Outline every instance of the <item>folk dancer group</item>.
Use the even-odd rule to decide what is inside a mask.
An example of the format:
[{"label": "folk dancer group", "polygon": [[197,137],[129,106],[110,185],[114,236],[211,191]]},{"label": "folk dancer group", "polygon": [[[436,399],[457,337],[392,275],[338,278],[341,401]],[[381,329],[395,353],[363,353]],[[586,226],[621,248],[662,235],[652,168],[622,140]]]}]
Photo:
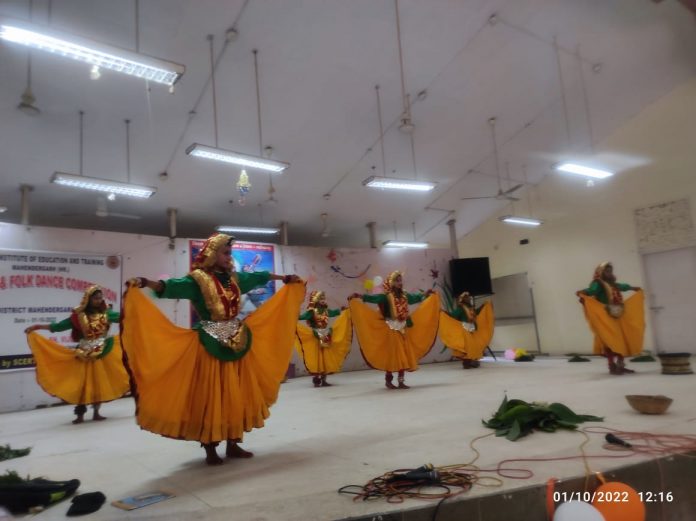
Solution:
[{"label": "folk dancer group", "polygon": [[[417,293],[405,292],[402,273],[394,271],[384,281],[382,294],[351,294],[346,307],[330,310],[324,291],[312,290],[306,310],[300,314],[306,286],[300,276],[257,272],[235,272],[231,258],[232,237],[218,233],[208,239],[194,261],[192,271],[182,278],[153,281],[141,276],[130,280],[120,315],[107,307],[100,287],[89,287],[71,316],[60,322],[27,327],[28,341],[36,361],[38,383],[48,393],[76,406],[74,423],[83,423],[88,404],[93,406],[93,420],[103,420],[99,404],[122,397],[130,390],[136,402],[136,421],[141,428],[169,438],[200,441],[210,466],[224,462],[215,449],[224,440],[226,458],[247,458],[254,455],[240,447],[244,433],[262,427],[277,397],[295,346],[317,388],[330,386],[326,376],[339,372],[351,346],[353,326],[363,358],[370,367],[384,372],[387,389],[408,389],[404,373],[418,370],[418,362],[431,350],[437,335],[466,368],[476,368],[493,335],[493,310],[489,301],[476,310],[468,293],[459,294],[455,311],[442,312],[438,294],[431,290]],[[609,262],[598,266],[591,287],[578,293],[595,336],[595,352],[608,357],[611,374],[627,373],[622,357],[636,353],[642,346],[642,294],[637,287],[616,283]],[[150,288],[158,298],[190,300],[201,320],[190,330],[171,323],[142,290]],[[284,287],[245,319],[239,319],[241,295],[266,284],[271,280],[282,280]],[[35,330],[70,331],[77,346],[70,349],[40,335]],[[110,324],[121,321],[121,336],[108,336]],[[639,291],[624,303],[620,291]],[[408,307],[420,303],[413,313]],[[378,310],[371,309],[367,304],[377,304]]]}]

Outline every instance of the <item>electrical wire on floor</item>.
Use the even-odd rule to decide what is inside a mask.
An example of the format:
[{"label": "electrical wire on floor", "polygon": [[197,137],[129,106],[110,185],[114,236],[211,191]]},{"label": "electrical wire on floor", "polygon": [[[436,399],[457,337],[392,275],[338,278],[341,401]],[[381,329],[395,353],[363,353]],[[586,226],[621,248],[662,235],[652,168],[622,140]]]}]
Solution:
[{"label": "electrical wire on floor", "polygon": [[[448,499],[469,492],[474,485],[486,487],[499,487],[503,485],[503,478],[527,480],[535,476],[532,470],[510,465],[521,463],[564,461],[578,459],[582,460],[585,472],[585,490],[589,489],[589,478],[597,474],[590,470],[589,460],[625,458],[641,455],[657,457],[678,454],[688,457],[695,457],[687,453],[696,452],[696,435],[663,434],[623,431],[597,426],[575,431],[585,438],[578,448],[580,453],[575,455],[554,457],[509,458],[500,461],[492,468],[482,468],[474,464],[482,455],[475,445],[479,440],[495,435],[493,432],[470,440],[469,447],[475,455],[469,463],[440,466],[429,464],[413,469],[397,469],[372,479],[364,485],[348,485],[340,488],[337,492],[354,496],[353,500],[366,501],[384,499],[389,503],[401,503],[408,499],[438,500],[431,519],[434,521],[442,504]],[[607,441],[602,447],[614,454],[586,454],[585,447],[591,440],[589,434],[604,434]],[[485,473],[491,473],[496,475],[481,476]]]}]

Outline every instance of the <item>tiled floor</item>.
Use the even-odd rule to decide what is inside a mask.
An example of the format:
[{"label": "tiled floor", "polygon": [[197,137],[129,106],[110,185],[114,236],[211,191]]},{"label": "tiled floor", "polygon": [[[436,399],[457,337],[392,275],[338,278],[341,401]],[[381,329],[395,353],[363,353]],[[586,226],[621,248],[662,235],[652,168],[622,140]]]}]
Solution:
[{"label": "tiled floor", "polygon": [[[561,401],[577,412],[605,416],[604,426],[631,431],[696,434],[695,375],[661,376],[659,363],[632,364],[637,375],[609,376],[602,359],[572,364],[563,359],[541,357],[531,363],[485,360],[480,369],[463,371],[459,363],[431,364],[406,377],[413,389],[389,391],[383,387],[383,375],[376,371],[354,372],[330,376],[333,387],[314,389],[309,378],[299,378],[284,384],[266,427],[248,434],[243,446],[257,454],[250,460],[226,460],[224,465],[210,468],[203,463],[203,451],[196,443],[171,440],[140,430],[133,420],[134,401],[125,399],[102,406],[108,421],[73,426],[70,406],[0,415],[0,444],[34,448],[29,456],[0,463],[0,474],[11,468],[22,474],[57,480],[77,478],[83,482],[80,492],[103,491],[110,501],[160,488],[174,491],[178,497],[128,513],[107,504],[89,520],[147,519],[152,520],[187,520],[298,521],[342,519],[424,506],[423,501],[411,500],[396,506],[383,501],[357,502],[336,492],[339,486],[362,483],[389,470],[426,464],[445,465],[469,462],[474,456],[469,444],[475,437],[490,433],[480,423],[496,410],[504,395],[531,401]],[[551,433],[536,433],[515,443],[491,436],[475,443],[481,455],[476,465],[489,468],[505,458],[576,456],[585,436],[571,432]],[[548,478],[584,475],[584,466],[580,459],[570,461],[520,464],[534,472],[532,479],[519,480],[505,479],[502,488],[475,487],[466,497],[490,494],[546,482]],[[624,398],[625,394],[663,394],[675,398],[669,413],[659,416],[640,415],[629,408]],[[591,470],[603,470],[641,461],[636,457],[625,459],[590,459]],[[64,519],[69,503],[57,504],[36,516],[38,520]],[[592,433],[586,452],[593,454],[613,454],[602,449],[603,437]]]}]

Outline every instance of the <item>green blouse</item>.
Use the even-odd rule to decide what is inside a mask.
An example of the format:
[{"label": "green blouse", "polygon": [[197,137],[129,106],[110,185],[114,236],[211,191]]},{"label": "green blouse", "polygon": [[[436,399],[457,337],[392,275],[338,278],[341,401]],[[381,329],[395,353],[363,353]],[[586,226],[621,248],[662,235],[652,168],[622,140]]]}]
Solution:
[{"label": "green blouse", "polygon": [[[385,319],[392,319],[393,317],[389,316],[390,312],[386,293],[372,295],[368,294],[362,294],[362,301],[371,303],[378,304],[383,314]],[[414,293],[403,292],[407,299],[407,303],[410,305],[421,302],[426,298],[423,293],[413,294]],[[412,327],[413,323],[409,314],[406,323],[407,327]]]},{"label": "green blouse", "polygon": [[[51,332],[60,332],[73,329],[73,323],[70,316],[69,317],[59,322],[54,322],[48,325]],[[118,323],[120,319],[120,313],[112,310],[108,308],[106,312],[107,316],[108,323]]]},{"label": "green blouse", "polygon": [[[605,304],[609,304],[609,299],[607,295],[603,284],[596,280],[593,280],[588,289],[584,289],[584,293],[590,296],[596,297],[601,303]],[[621,291],[629,291],[633,288],[631,285],[624,283],[615,283],[616,288]]]},{"label": "green blouse", "polygon": [[[56,332],[60,332],[74,329],[74,325],[71,316],[59,322],[54,322],[49,325],[49,330],[54,333]],[[113,348],[114,339],[113,336],[108,336],[105,341],[102,351],[96,358],[99,359],[104,357],[110,353]],[[106,312],[108,323],[118,323],[120,320],[120,313],[107,308]],[[83,337],[82,330],[76,329],[81,339]]]},{"label": "green blouse", "polygon": [[[210,313],[205,304],[203,294],[198,284],[190,275],[179,278],[172,278],[161,282],[165,285],[161,292],[155,292],[159,298],[179,299],[185,299],[190,301],[201,320],[210,320]],[[246,348],[237,352],[233,351],[222,344],[203,330],[199,323],[192,327],[198,331],[200,341],[210,354],[223,361],[232,361],[241,359],[251,347],[251,331],[247,331],[249,340]],[[270,280],[270,273],[265,271],[248,273],[244,272],[236,273],[238,285],[242,294],[246,293],[257,287],[266,285]]]}]

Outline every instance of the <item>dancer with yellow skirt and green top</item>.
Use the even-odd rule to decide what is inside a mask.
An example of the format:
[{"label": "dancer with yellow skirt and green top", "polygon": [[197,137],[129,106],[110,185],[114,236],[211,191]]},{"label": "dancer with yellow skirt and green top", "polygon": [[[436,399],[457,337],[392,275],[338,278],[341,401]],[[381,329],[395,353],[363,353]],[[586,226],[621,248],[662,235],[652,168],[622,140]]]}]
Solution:
[{"label": "dancer with yellow skirt and green top", "polygon": [[484,351],[492,339],[494,327],[494,318],[492,304],[489,300],[476,311],[469,292],[464,292],[456,299],[457,307],[451,314],[440,310],[439,328],[438,333],[441,340],[445,346],[452,350],[454,356],[462,360],[464,369],[478,368]]},{"label": "dancer with yellow skirt and green top", "polygon": [[[327,375],[340,372],[342,364],[350,350],[352,339],[352,327],[349,309],[329,309],[324,291],[314,290],[310,295],[307,309],[298,319],[307,321],[307,327],[298,323],[296,349],[302,358],[307,370],[313,377],[313,387],[327,387],[332,385],[326,381]],[[330,317],[338,317],[330,328],[329,323]]]},{"label": "dancer with yellow skirt and green top", "polygon": [[[617,282],[611,262],[604,262],[595,269],[593,279],[589,287],[576,293],[583,305],[586,318],[594,335],[593,352],[607,357],[610,373],[616,375],[635,372],[625,367],[624,357],[637,355],[642,351],[645,326],[644,309],[644,295],[641,288]],[[636,293],[624,301],[622,293],[626,291],[635,291]]]},{"label": "dancer with yellow skirt and green top", "polygon": [[[99,413],[101,403],[120,398],[129,391],[129,379],[122,362],[121,345],[118,336],[108,336],[110,324],[119,321],[120,314],[108,308],[101,288],[95,284],[86,290],[80,303],[69,317],[62,321],[49,324],[36,324],[26,328],[27,339],[35,360],[37,382],[48,393],[76,406],[74,410],[76,417],[73,424],[83,423],[88,404],[93,406],[93,420],[98,421],[107,419]],[[36,330],[47,330],[53,333],[70,330],[72,338],[78,345],[74,348],[68,348],[38,334]]]},{"label": "dancer with yellow skirt and green top", "polygon": [[[383,283],[384,293],[375,295],[363,294],[354,294],[349,297],[351,314],[362,353],[367,364],[374,368],[385,372],[385,384],[388,389],[397,389],[393,382],[393,373],[398,372],[398,389],[409,389],[405,382],[405,372],[418,370],[418,360],[427,354],[433,346],[437,333],[440,304],[438,295],[431,290],[419,294],[408,293],[403,290],[403,281],[401,272],[393,271]],[[380,312],[374,311],[362,302],[376,303],[379,307]],[[409,305],[422,302],[418,309],[411,315],[409,311]]]},{"label": "dancer with yellow skirt and green top", "polygon": [[[254,455],[239,446],[244,433],[263,426],[271,405],[275,402],[291,357],[298,315],[305,292],[304,282],[295,275],[280,276],[267,272],[235,273],[230,255],[233,238],[223,234],[214,234],[205,243],[195,260],[192,271],[182,278],[154,281],[141,277],[132,280],[124,299],[122,327],[122,340],[134,386],[137,423],[145,430],[175,439],[199,441],[205,449],[207,465],[224,463],[215,450],[220,441],[226,441],[226,457],[231,458],[246,458]],[[171,323],[139,288],[151,288],[159,298],[189,299],[201,319],[192,329],[182,328]],[[270,280],[281,280],[287,285],[241,322],[238,318],[241,294],[264,285]]]}]

